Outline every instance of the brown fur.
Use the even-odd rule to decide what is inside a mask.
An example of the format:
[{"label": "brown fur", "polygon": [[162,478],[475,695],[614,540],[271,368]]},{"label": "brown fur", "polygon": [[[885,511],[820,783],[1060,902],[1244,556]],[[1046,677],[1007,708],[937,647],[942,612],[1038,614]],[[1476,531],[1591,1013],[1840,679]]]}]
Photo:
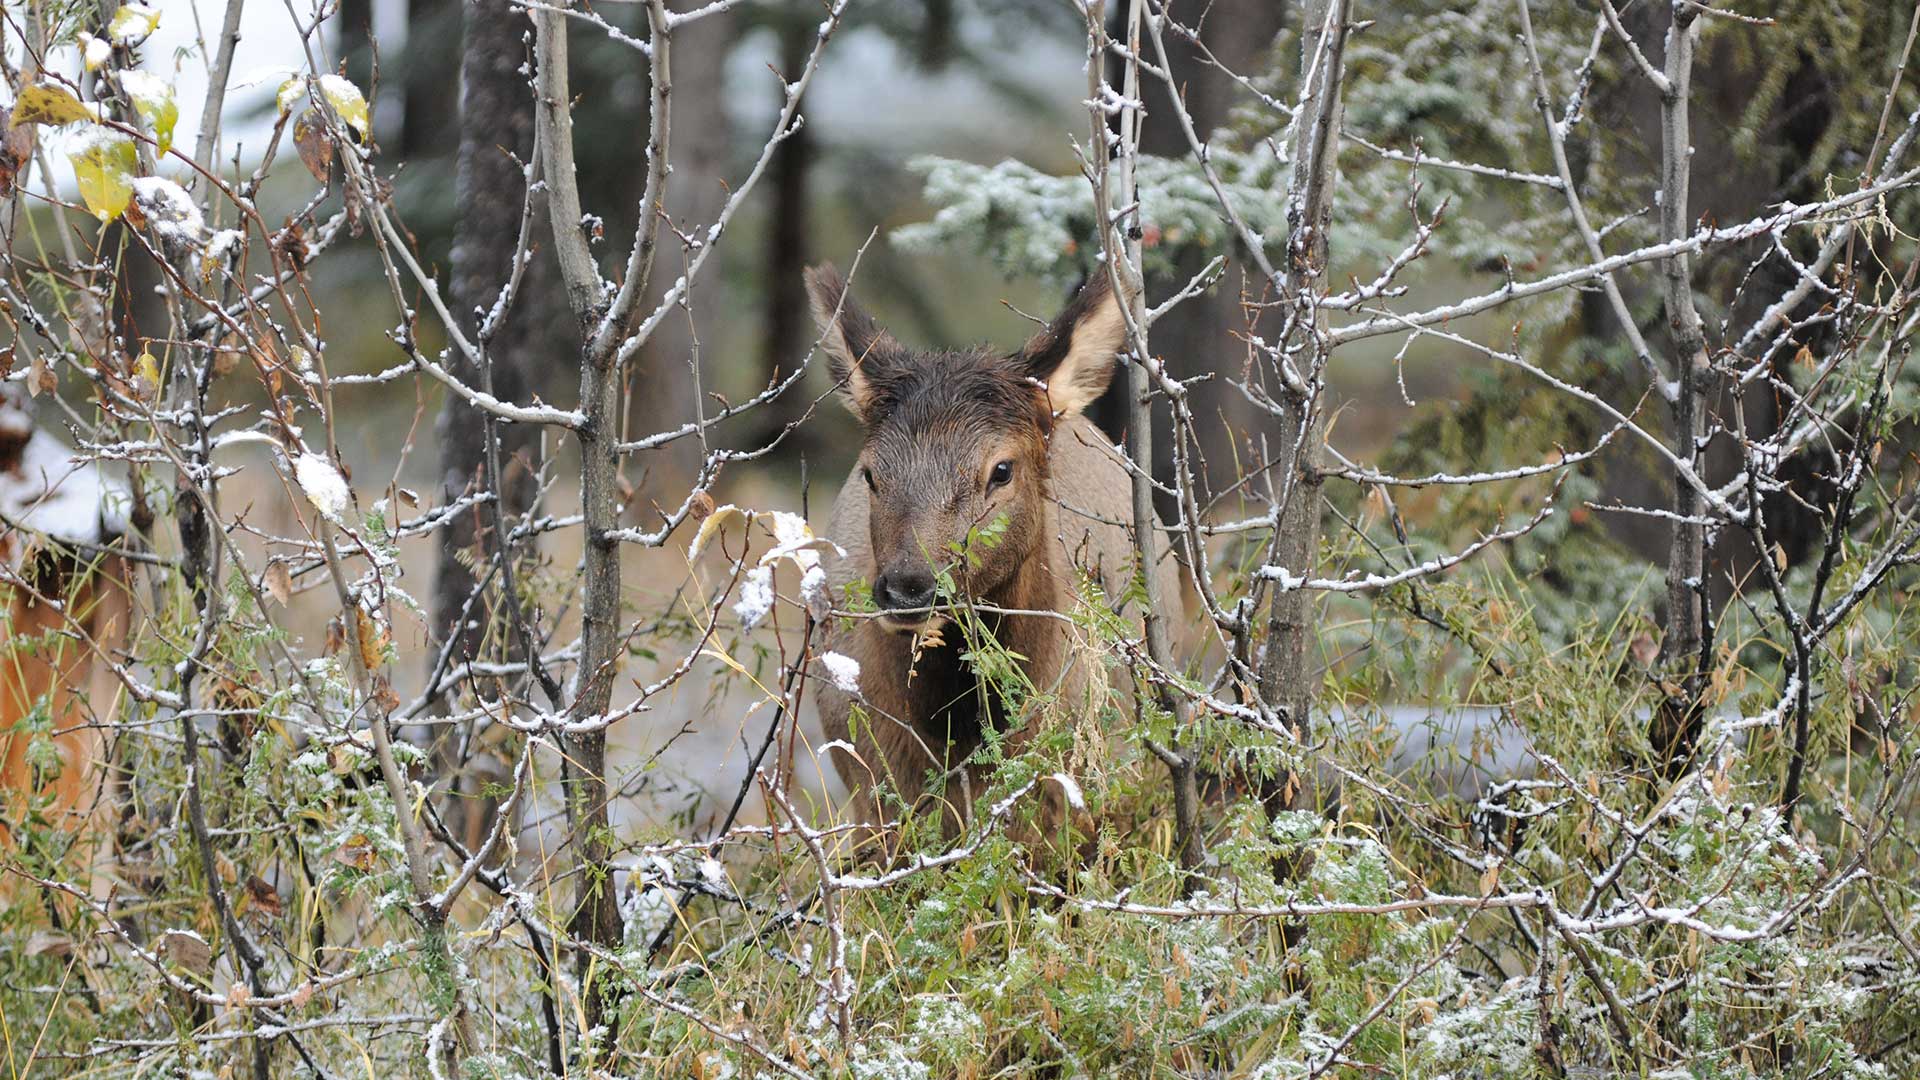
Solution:
[{"label": "brown fur", "polygon": [[[29,580],[30,587],[0,587],[6,606],[6,644],[0,647],[0,798],[4,799],[5,822],[0,822],[0,848],[15,844],[14,828],[35,796],[51,796],[47,815],[57,828],[87,836],[76,846],[75,857],[99,856],[89,848],[104,842],[109,801],[105,796],[106,733],[102,723],[110,719],[122,687],[97,650],[113,651],[124,645],[130,616],[129,567],[125,559],[110,556],[87,568],[67,556],[43,553],[34,561],[42,571]],[[49,699],[53,745],[61,760],[57,775],[38,783],[27,758],[32,736],[16,729],[44,695]]]},{"label": "brown fur", "polygon": [[[125,647],[131,615],[131,563],[96,546],[112,539],[103,507],[89,501],[98,489],[98,476],[79,476],[96,465],[73,465],[57,439],[38,428],[21,392],[0,387],[0,502],[8,516],[0,525],[0,605],[4,605],[4,640],[0,642],[0,863],[31,835],[21,827],[36,804],[55,834],[32,836],[65,848],[71,862],[89,868],[96,892],[105,884],[103,857],[109,850],[106,722],[112,719],[122,688],[110,664]],[[58,762],[35,769],[33,747],[37,737],[47,737]],[[21,728],[44,698],[47,723],[43,733]],[[0,898],[18,888],[11,875],[0,874]],[[74,548],[34,529],[45,526],[75,542]],[[22,524],[37,511],[46,515],[32,526]]]},{"label": "brown fur", "polygon": [[[853,307],[830,269],[808,276],[829,359],[867,433],[859,463],[838,494],[828,532],[847,556],[828,560],[828,581],[839,597],[850,583],[948,568],[960,593],[976,603],[1008,609],[1069,612],[1080,600],[1075,583],[1086,570],[1110,597],[1122,596],[1135,561],[1130,530],[1109,522],[1132,520],[1130,480],[1109,440],[1078,413],[1106,388],[1125,338],[1118,303],[1097,277],[1052,325],[1016,352],[911,353]],[[897,620],[867,619],[832,627],[826,646],[858,661],[864,724],[852,724],[854,699],[824,684],[819,692],[824,734],[856,748],[835,750],[835,766],[855,794],[854,815],[873,822],[885,811],[872,799],[877,787],[890,786],[909,807],[932,799],[943,803],[948,831],[956,829],[987,780],[979,766],[958,767],[980,746],[986,727],[1015,728],[1014,749],[1038,719],[1002,717],[964,661],[958,628],[945,629],[946,644],[925,650],[916,663],[909,614]],[[1084,709],[1096,671],[1075,649],[1069,624],[1045,615],[982,616],[1002,645],[1022,656],[1031,684],[1069,710]],[[1007,523],[998,544],[955,555],[969,531],[1004,516]],[[1156,570],[1164,596],[1178,595],[1174,568],[1164,561]],[[944,790],[927,791],[926,778],[936,768],[950,776]],[[994,487],[993,468],[1011,462],[1011,478]]]}]

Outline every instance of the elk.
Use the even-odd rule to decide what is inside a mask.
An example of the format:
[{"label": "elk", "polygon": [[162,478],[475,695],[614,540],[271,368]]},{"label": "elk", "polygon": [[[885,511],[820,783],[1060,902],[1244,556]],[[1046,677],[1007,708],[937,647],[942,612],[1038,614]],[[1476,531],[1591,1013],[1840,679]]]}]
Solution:
[{"label": "elk", "polygon": [[[113,715],[120,688],[111,653],[124,645],[131,612],[130,562],[107,545],[122,528],[118,517],[126,495],[90,462],[78,461],[56,437],[36,425],[16,389],[0,390],[0,601],[5,603],[5,638],[0,649],[0,850],[17,847],[28,838],[18,826],[34,820],[30,806],[52,830],[46,836],[73,858],[89,858],[89,842],[102,843],[105,837],[107,740],[102,722]],[[96,889],[101,883],[98,851],[92,852]]]},{"label": "elk", "polygon": [[[823,683],[818,692],[822,730],[834,744],[834,766],[853,794],[853,812],[867,822],[880,821],[882,785],[890,785],[906,809],[937,802],[949,836],[965,821],[971,799],[984,791],[984,767],[972,759],[989,730],[1007,731],[1011,750],[1032,732],[1036,717],[1006,717],[1001,699],[962,659],[963,644],[938,635],[937,581],[950,579],[954,602],[975,605],[984,627],[1016,656],[1035,691],[1069,709],[1083,705],[1101,673],[1060,616],[1082,601],[1079,580],[1096,581],[1105,597],[1121,597],[1136,566],[1129,475],[1117,452],[1082,412],[1107,388],[1126,338],[1124,315],[1104,273],[1097,273],[1052,323],[1010,354],[980,347],[956,351],[909,350],[856,306],[832,266],[809,270],[806,283],[831,373],[865,433],[859,459],[834,502],[828,534],[845,554],[827,557],[827,581],[837,597],[855,582],[866,582],[876,611],[871,618],[835,621],[825,643],[860,664],[857,695]],[[1156,559],[1162,597],[1179,595],[1174,565]]]}]

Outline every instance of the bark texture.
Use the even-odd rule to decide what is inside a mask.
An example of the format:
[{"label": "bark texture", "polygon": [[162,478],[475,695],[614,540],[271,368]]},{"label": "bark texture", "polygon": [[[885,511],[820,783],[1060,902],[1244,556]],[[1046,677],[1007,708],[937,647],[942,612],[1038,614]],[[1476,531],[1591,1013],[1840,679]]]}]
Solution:
[{"label": "bark texture", "polygon": [[[458,159],[457,219],[450,286],[452,309],[469,338],[477,337],[484,314],[493,308],[510,276],[519,235],[526,178],[521,163],[529,161],[533,145],[533,98],[520,68],[527,58],[523,38],[532,24],[509,0],[470,0],[466,5],[461,81],[463,118]],[[525,402],[538,390],[542,356],[568,354],[563,344],[570,331],[560,313],[553,271],[541,245],[528,269],[519,294],[484,346],[495,396]],[[490,509],[479,505],[464,513],[442,535],[434,593],[433,622],[437,642],[456,635],[463,640],[457,655],[471,654],[479,647],[487,612],[479,607],[465,627],[454,626],[476,582],[469,566],[483,565],[496,546]],[[486,428],[482,415],[461,398],[449,394],[437,422],[443,499],[485,490]],[[532,495],[539,431],[531,426],[502,424],[503,509],[510,516],[525,510]],[[462,379],[477,386],[481,376],[456,353],[448,360]]]},{"label": "bark texture", "polygon": [[[1153,345],[1177,378],[1211,370],[1239,380],[1246,375],[1247,351],[1235,333],[1246,328],[1243,293],[1258,298],[1264,290],[1259,275],[1237,251],[1230,251],[1227,272],[1211,291],[1177,306],[1153,324]],[[1198,31],[1201,43],[1220,64],[1241,75],[1267,70],[1289,5],[1266,0],[1175,0],[1165,6],[1171,19]],[[1201,450],[1208,468],[1203,479],[1217,488],[1235,481],[1252,459],[1244,435],[1263,426],[1244,396],[1218,378],[1194,386],[1189,403],[1200,426]],[[1247,95],[1244,88],[1208,61],[1198,47],[1175,32],[1164,35],[1168,59],[1197,132],[1204,138],[1227,122],[1230,109]],[[1148,114],[1140,140],[1142,154],[1178,158],[1191,154],[1183,131],[1171,117],[1173,107],[1163,81],[1145,78],[1141,83]],[[1206,265],[1207,253],[1193,252],[1179,263],[1175,276],[1148,282],[1148,298],[1159,298],[1179,288]],[[1124,389],[1114,390],[1096,419],[1117,435],[1125,422]],[[1172,446],[1167,440],[1155,448],[1153,467],[1157,478],[1173,475]],[[1177,508],[1162,498],[1159,512],[1170,517]]]},{"label": "bark texture", "polygon": [[[1346,0],[1319,0],[1306,6],[1302,50],[1303,83],[1312,89],[1302,102],[1303,116],[1296,128],[1289,239],[1282,288],[1292,322],[1287,343],[1298,344],[1296,380],[1277,379],[1273,395],[1282,408],[1269,448],[1273,459],[1272,482],[1279,505],[1270,564],[1284,568],[1295,580],[1310,577],[1318,554],[1323,476],[1319,465],[1326,424],[1319,400],[1321,372],[1312,369],[1326,363],[1321,336],[1327,324],[1309,297],[1325,289],[1323,277],[1328,264],[1327,229],[1331,219],[1343,109],[1340,94],[1348,16]],[[1276,583],[1269,611],[1265,650],[1259,665],[1260,695],[1303,742],[1307,736],[1308,716],[1320,675],[1312,653],[1319,639],[1313,620],[1313,592]],[[1289,773],[1278,777],[1263,795],[1270,812],[1311,805],[1307,776]]]}]

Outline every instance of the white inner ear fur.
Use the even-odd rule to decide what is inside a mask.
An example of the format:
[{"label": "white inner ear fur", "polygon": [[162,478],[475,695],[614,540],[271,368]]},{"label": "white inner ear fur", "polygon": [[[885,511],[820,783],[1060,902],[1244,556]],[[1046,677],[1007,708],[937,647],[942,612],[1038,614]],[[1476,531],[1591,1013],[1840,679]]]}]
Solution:
[{"label": "white inner ear fur", "polygon": [[[857,411],[864,411],[871,397],[871,388],[863,367],[869,356],[895,346],[885,330],[878,330],[862,354],[856,356],[845,334],[843,321],[833,304],[827,303],[817,287],[809,287],[809,301],[816,324],[821,331],[821,348],[845,370],[845,395]],[[842,292],[840,303],[843,308],[852,305]]]},{"label": "white inner ear fur", "polygon": [[864,411],[870,400],[871,386],[863,368],[868,355],[878,347],[877,341],[870,346],[866,354],[855,356],[851,350],[837,320],[828,332],[824,344],[843,364],[846,372],[844,393],[858,410]]},{"label": "white inner ear fur", "polygon": [[1047,394],[1051,410],[1063,417],[1080,413],[1104,392],[1111,378],[1117,355],[1125,346],[1126,328],[1122,310],[1116,298],[1109,294],[1098,306],[1074,324],[1066,356],[1047,379]]}]

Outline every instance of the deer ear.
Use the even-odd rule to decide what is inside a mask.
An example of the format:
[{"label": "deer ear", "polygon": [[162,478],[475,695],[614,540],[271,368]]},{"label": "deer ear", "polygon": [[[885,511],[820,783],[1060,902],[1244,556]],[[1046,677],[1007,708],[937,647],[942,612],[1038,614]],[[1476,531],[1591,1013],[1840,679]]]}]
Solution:
[{"label": "deer ear", "polygon": [[854,412],[865,421],[870,420],[886,375],[901,350],[900,344],[853,302],[841,277],[829,263],[806,270],[805,278],[812,312],[821,336],[820,343],[827,356],[829,370]]},{"label": "deer ear", "polygon": [[1108,273],[1099,267],[1070,303],[1050,325],[1027,342],[1019,358],[1029,376],[1046,384],[1046,399],[1051,411],[1062,416],[1079,414],[1105,391],[1115,370],[1116,356],[1126,348],[1126,325],[1121,303],[1111,289]]}]

